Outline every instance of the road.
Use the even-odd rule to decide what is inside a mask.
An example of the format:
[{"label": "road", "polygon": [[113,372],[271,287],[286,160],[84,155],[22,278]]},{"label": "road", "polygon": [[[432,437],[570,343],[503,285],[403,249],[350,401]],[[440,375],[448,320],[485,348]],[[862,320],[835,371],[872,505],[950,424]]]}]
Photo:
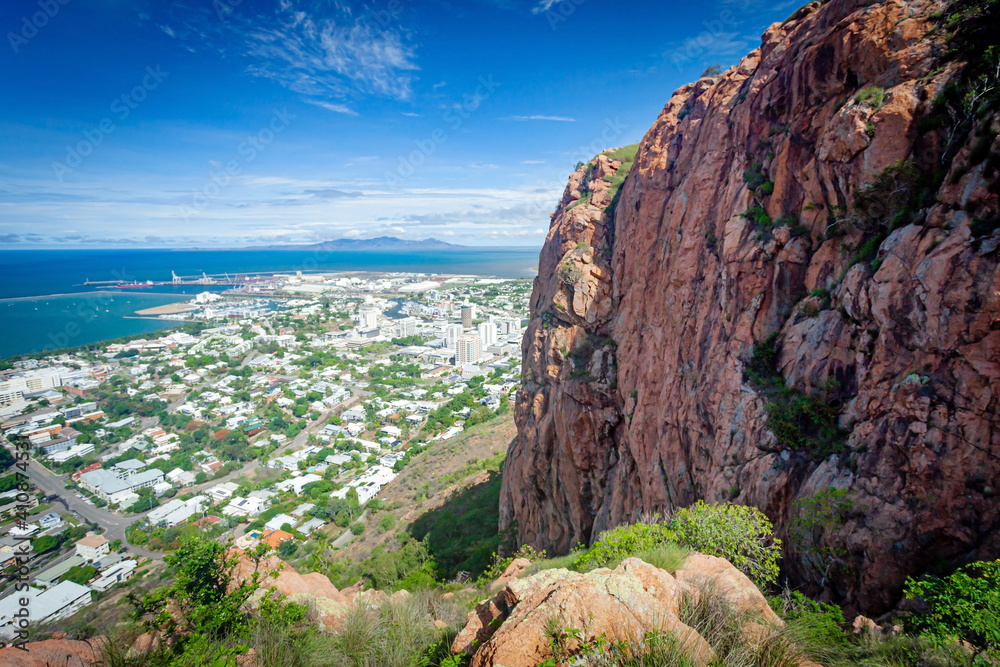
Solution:
[{"label": "road", "polygon": [[[342,548],[351,542],[355,537],[351,530],[347,529],[331,543],[331,547],[336,548]],[[362,512],[362,514],[358,517],[357,521],[363,524],[367,524],[367,509]]]},{"label": "road", "polygon": [[[101,526],[104,530],[104,536],[111,541],[118,539],[125,543],[125,531],[129,525],[138,520],[142,515],[126,517],[103,510],[85,502],[66,489],[64,477],[53,473],[37,462],[29,461],[27,475],[35,485],[47,495],[56,495],[67,510],[74,513],[89,523]],[[152,558],[159,558],[162,554],[141,549],[130,545],[130,549],[138,554]]]},{"label": "road", "polygon": [[[74,513],[89,523],[98,525],[104,529],[104,536],[111,541],[118,539],[127,544],[125,532],[128,526],[142,519],[148,512],[125,517],[96,507],[75,496],[72,491],[65,488],[66,481],[64,476],[53,473],[36,461],[29,461],[27,475],[37,487],[47,495],[56,495],[67,510]],[[290,449],[300,447],[306,443],[308,436],[327,423],[330,417],[354,406],[362,400],[366,392],[359,392],[350,399],[322,413],[319,419],[313,422],[296,437],[273,452],[272,457],[279,456]],[[214,485],[232,480],[252,472],[260,466],[259,461],[254,460],[218,479],[214,479],[184,490],[185,493],[196,493]],[[129,549],[135,553],[153,559],[160,559],[164,553],[151,551],[129,544]],[[143,428],[155,423],[155,419],[143,422]]]}]

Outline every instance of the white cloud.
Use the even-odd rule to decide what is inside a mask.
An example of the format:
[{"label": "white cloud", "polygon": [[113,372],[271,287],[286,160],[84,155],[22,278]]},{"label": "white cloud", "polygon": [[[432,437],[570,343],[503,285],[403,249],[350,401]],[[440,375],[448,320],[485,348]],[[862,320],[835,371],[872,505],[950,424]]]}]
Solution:
[{"label": "white cloud", "polygon": [[354,116],[358,116],[358,113],[345,105],[315,100],[307,100],[307,102],[316,106],[338,113]]},{"label": "white cloud", "polygon": [[160,26],[167,34],[184,42],[186,48],[207,46],[226,57],[237,57],[246,61],[246,69],[251,75],[268,79],[300,94],[336,105],[344,100],[366,95],[374,95],[391,99],[406,100],[412,96],[412,74],[418,70],[415,49],[402,29],[381,16],[377,19],[345,6],[324,7],[322,16],[313,13],[311,0],[280,0],[275,13],[253,12],[248,6],[228,7],[221,17],[211,8],[187,9],[179,3],[174,4],[168,25]]},{"label": "white cloud", "polygon": [[296,9],[290,1],[279,13],[276,22],[272,20],[244,27],[243,34],[249,56],[254,60],[249,69],[255,75],[271,79],[297,92],[313,96],[341,95],[349,90],[403,100],[411,96],[411,72],[417,70],[414,49],[405,43],[398,32],[389,28],[377,30],[369,21],[346,14],[337,19],[312,17],[308,12]]},{"label": "white cloud", "polygon": [[543,13],[547,11],[557,4],[563,0],[540,0],[536,6],[532,8],[532,14],[539,14]]}]

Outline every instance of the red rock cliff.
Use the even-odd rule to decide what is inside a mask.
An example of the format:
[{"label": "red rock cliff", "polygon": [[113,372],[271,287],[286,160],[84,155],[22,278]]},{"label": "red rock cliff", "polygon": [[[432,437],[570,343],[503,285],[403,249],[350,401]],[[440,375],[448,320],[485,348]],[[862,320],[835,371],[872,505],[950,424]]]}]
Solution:
[{"label": "red rock cliff", "polygon": [[[553,217],[532,296],[532,319],[523,342],[523,378],[516,409],[519,434],[505,464],[500,523],[515,527],[520,542],[561,553],[649,510],[667,511],[700,498],[757,505],[772,517],[786,546],[785,569],[791,579],[869,613],[894,606],[906,577],[938,566],[1000,555],[1000,292],[996,116],[978,119],[967,133],[952,132],[958,121],[933,102],[949,82],[961,85],[962,64],[944,57],[946,46],[930,17],[941,6],[896,0],[878,3],[835,0],[812,3],[764,34],[761,47],[723,74],[678,89],[644,138],[614,207],[610,184],[621,164],[604,154],[575,172]],[[777,354],[772,367],[789,391],[768,390],[749,373],[755,345]],[[787,418],[805,430],[789,435]]]}]

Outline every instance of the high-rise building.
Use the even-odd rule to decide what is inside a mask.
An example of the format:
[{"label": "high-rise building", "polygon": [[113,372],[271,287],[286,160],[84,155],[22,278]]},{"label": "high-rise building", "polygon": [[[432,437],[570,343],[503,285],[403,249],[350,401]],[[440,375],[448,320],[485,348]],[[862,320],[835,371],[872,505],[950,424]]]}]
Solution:
[{"label": "high-rise building", "polygon": [[489,322],[478,324],[478,332],[480,337],[482,348],[485,349],[497,343],[497,328],[495,324]]},{"label": "high-rise building", "polygon": [[363,329],[371,329],[377,327],[377,320],[379,312],[377,309],[362,309],[359,313],[358,319],[359,327]]},{"label": "high-rise building", "polygon": [[413,317],[406,317],[396,321],[400,337],[412,336],[416,334],[417,318]]},{"label": "high-rise building", "polygon": [[471,305],[467,305],[461,307],[461,320],[463,328],[467,329],[472,328],[475,315],[474,312],[474,307]]},{"label": "high-rise building", "polygon": [[478,333],[460,335],[457,340],[456,361],[457,365],[461,366],[469,364],[475,364],[479,362],[482,356],[482,350],[481,341]]},{"label": "high-rise building", "polygon": [[459,324],[446,324],[444,332],[446,341],[449,348],[453,350],[456,348],[458,338],[463,334],[463,326]]}]

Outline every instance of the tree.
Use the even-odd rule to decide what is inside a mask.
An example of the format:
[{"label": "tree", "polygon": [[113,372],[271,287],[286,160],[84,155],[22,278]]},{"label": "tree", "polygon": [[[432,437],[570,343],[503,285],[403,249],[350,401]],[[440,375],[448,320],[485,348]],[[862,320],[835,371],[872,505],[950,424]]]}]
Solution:
[{"label": "tree", "polygon": [[286,560],[294,556],[297,550],[297,545],[293,540],[289,539],[281,543],[278,548],[278,554],[280,558]]},{"label": "tree", "polygon": [[719,76],[722,72],[721,65],[716,63],[717,64],[712,64],[706,67],[699,78],[714,77]]},{"label": "tree", "polygon": [[122,546],[122,539],[116,539],[110,542],[109,548],[112,552],[116,552],[120,550]]},{"label": "tree", "polygon": [[15,463],[15,459],[8,449],[5,447],[0,446],[0,470],[5,470]]},{"label": "tree", "polygon": [[151,488],[146,487],[138,490],[137,494],[140,498],[131,506],[131,510],[138,513],[147,511],[153,509],[159,504],[155,494]]},{"label": "tree", "polygon": [[921,598],[928,608],[927,612],[915,614],[910,622],[915,629],[933,638],[965,641],[974,648],[977,654],[984,652],[993,657],[1000,656],[1000,560],[989,562],[977,562],[960,568],[945,578],[929,577],[919,581],[908,579],[905,591],[907,599]]},{"label": "tree", "polygon": [[176,551],[165,556],[164,560],[175,572],[172,584],[158,589],[139,598],[135,593],[129,593],[128,600],[135,608],[136,619],[145,619],[150,630],[159,630],[171,633],[178,629],[177,622],[167,610],[167,603],[172,602],[177,606],[186,628],[214,640],[230,635],[236,630],[246,626],[248,619],[243,607],[260,586],[258,572],[241,581],[233,580],[237,557],[229,551],[229,545],[191,538],[184,541]]},{"label": "tree", "polygon": [[35,553],[40,554],[45,553],[59,546],[59,541],[55,536],[44,535],[32,541],[32,547]]}]

